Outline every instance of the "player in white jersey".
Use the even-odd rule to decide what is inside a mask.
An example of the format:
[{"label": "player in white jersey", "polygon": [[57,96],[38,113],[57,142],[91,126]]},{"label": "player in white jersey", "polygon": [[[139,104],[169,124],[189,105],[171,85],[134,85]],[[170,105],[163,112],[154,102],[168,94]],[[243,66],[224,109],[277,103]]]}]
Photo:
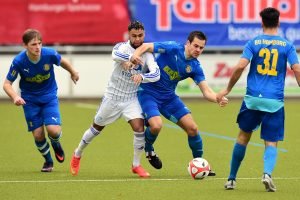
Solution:
[{"label": "player in white jersey", "polygon": [[114,63],[114,68],[105,93],[103,99],[95,116],[92,126],[86,130],[77,148],[76,148],[71,160],[70,167],[72,175],[77,175],[79,171],[80,161],[84,148],[103,130],[105,126],[114,122],[121,117],[124,117],[126,121],[130,124],[134,133],[133,145],[134,147],[134,153],[132,167],[132,172],[137,174],[141,177],[148,177],[151,175],[141,166],[140,162],[141,156],[144,151],[145,140],[144,133],[144,121],[141,108],[137,98],[137,91],[140,83],[154,82],[160,79],[160,74],[159,68],[155,61],[153,54],[149,53],[145,53],[141,58],[143,65],[135,65],[130,62],[132,55],[136,48],[143,44],[145,35],[143,24],[137,21],[133,21],[128,25],[129,41],[127,42],[118,43],[113,49],[112,56]]}]

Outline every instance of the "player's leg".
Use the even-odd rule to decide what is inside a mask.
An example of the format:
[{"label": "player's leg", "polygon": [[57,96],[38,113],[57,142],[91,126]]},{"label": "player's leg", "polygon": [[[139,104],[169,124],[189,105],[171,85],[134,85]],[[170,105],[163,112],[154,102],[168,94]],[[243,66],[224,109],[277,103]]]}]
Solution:
[{"label": "player's leg", "polygon": [[264,115],[264,113],[259,111],[253,110],[249,110],[246,106],[244,102],[243,102],[241,106],[240,112],[238,115],[237,120],[238,126],[239,124],[240,131],[233,149],[231,162],[230,165],[230,173],[228,179],[228,180],[225,184],[225,189],[229,189],[227,190],[234,189],[236,186],[236,179],[238,171],[243,160],[245,156],[247,145],[251,138],[252,132],[256,130],[259,126]]},{"label": "player's leg", "polygon": [[144,121],[142,113],[142,110],[139,103],[137,99],[134,100],[129,102],[126,102],[122,103],[123,116],[125,119],[130,125],[133,131],[133,150],[134,148],[132,167],[132,172],[137,174],[141,177],[149,177],[150,175],[141,165],[141,156],[144,151],[145,146],[144,125]]},{"label": "player's leg", "polygon": [[121,112],[118,108],[118,102],[105,98],[104,98],[94,118],[94,121],[91,127],[87,129],[84,133],[80,142],[75,150],[71,160],[70,167],[70,168],[72,175],[77,175],[79,171],[80,165],[80,160],[82,156],[84,149],[91,143],[93,139],[99,135],[106,125],[107,125],[113,122],[121,116]]},{"label": "player's leg", "polygon": [[65,161],[65,156],[64,151],[60,142],[60,139],[62,135],[61,126],[61,118],[59,108],[59,103],[57,98],[56,98],[49,101],[45,104],[42,107],[42,114],[48,135],[49,140],[50,138],[51,145],[55,153],[56,160],[61,163]]},{"label": "player's leg", "polygon": [[31,131],[35,142],[35,144],[38,150],[44,158],[45,160],[41,171],[44,172],[51,172],[53,168],[53,161],[50,152],[50,148],[49,144],[46,139],[45,136],[43,124],[42,116],[40,116],[41,111],[41,107],[39,105],[35,104],[28,99],[26,99],[26,103],[23,107],[24,113],[28,128],[28,131]]},{"label": "player's leg", "polygon": [[50,152],[50,146],[46,139],[45,135],[44,128],[42,125],[41,127],[37,128],[31,132],[34,138],[37,148],[42,155],[44,157],[45,161],[41,170],[41,172],[51,172],[53,169],[53,161]]},{"label": "player's leg", "polygon": [[266,190],[269,192],[274,192],[276,191],[276,187],[273,182],[271,176],[274,170],[276,163],[278,154],[277,151],[277,147],[278,141],[282,141],[284,138],[284,108],[280,108],[277,112],[271,113],[267,113],[262,122],[261,134],[261,138],[264,139],[265,143],[264,160],[264,170],[263,174],[262,181],[265,186]]},{"label": "player's leg", "polygon": [[157,99],[153,97],[153,96],[143,92],[139,92],[138,95],[138,99],[142,108],[143,113],[145,117],[146,130],[145,131],[145,147],[146,157],[151,165],[155,168],[157,169],[161,169],[162,167],[162,163],[157,154],[155,153],[153,145],[155,142],[160,131],[162,127],[162,120],[160,116],[159,107],[160,102],[157,102]]}]

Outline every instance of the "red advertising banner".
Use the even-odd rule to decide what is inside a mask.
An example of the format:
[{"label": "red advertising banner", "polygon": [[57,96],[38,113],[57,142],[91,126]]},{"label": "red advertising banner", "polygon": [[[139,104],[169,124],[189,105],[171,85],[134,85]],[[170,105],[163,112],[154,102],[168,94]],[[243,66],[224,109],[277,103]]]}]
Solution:
[{"label": "red advertising banner", "polygon": [[124,40],[126,35],[129,19],[128,8],[126,0],[1,0],[0,13],[0,44],[8,45],[21,43],[21,36],[25,29],[30,28],[34,28],[40,30],[43,35],[43,42],[47,44],[112,44]]}]

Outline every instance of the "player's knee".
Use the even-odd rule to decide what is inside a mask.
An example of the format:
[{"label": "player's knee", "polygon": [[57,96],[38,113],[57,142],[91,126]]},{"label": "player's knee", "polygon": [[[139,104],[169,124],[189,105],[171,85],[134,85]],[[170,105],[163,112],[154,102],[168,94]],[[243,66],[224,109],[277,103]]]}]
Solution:
[{"label": "player's knee", "polygon": [[150,125],[151,134],[152,133],[157,134],[161,131],[162,125],[163,124],[152,124],[154,125]]},{"label": "player's knee", "polygon": [[195,125],[191,126],[186,129],[186,131],[189,136],[196,136],[197,135],[199,131],[198,132],[198,127]]}]

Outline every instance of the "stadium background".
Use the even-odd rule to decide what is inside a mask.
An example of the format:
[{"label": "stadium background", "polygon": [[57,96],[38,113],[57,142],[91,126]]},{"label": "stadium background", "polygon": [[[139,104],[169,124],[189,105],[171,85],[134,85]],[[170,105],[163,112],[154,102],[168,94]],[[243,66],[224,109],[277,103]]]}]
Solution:
[{"label": "stadium background", "polygon": [[[59,68],[62,72],[55,75],[59,86],[59,97],[64,98],[97,98],[102,96],[112,69],[111,51],[114,44],[127,39],[127,26],[131,19],[141,20],[144,24],[146,31],[146,41],[157,41],[174,40],[185,43],[188,32],[195,30],[201,30],[207,34],[208,40],[206,49],[199,59],[203,66],[208,82],[213,89],[218,90],[226,84],[231,73],[232,68],[238,59],[244,44],[248,40],[261,32],[259,10],[267,6],[277,7],[281,12],[281,24],[279,33],[294,43],[300,52],[300,0],[271,0],[267,1],[251,0],[143,0],[44,0],[0,0],[0,83],[4,80],[13,57],[22,50],[21,41],[21,35],[26,28],[36,28],[42,32],[44,45],[52,46],[69,59],[80,74],[80,80],[76,86],[72,85],[67,73]],[[198,88],[194,84],[192,80],[185,80],[179,84],[177,91],[180,96],[199,96]],[[290,69],[287,74],[286,85],[286,96],[299,96],[298,86]],[[234,89],[232,96],[243,96],[246,82],[245,74]],[[0,99],[6,99],[7,97],[3,90],[0,90]],[[17,88],[18,84],[13,85]]]}]

